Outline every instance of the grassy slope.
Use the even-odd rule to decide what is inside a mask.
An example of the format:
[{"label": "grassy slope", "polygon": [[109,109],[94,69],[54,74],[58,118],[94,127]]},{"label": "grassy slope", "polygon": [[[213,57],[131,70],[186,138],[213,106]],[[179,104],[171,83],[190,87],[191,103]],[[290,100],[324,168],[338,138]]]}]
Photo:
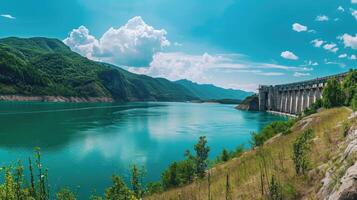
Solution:
[{"label": "grassy slope", "polygon": [[[211,170],[211,195],[213,200],[225,199],[226,183],[226,175],[229,174],[233,199],[262,199],[261,184],[261,171],[259,166],[263,163],[263,156],[266,164],[266,171],[268,175],[263,178],[264,190],[267,191],[267,182],[273,174],[284,187],[284,199],[298,199],[303,196],[313,199],[321,184],[320,182],[325,172],[323,168],[318,171],[317,167],[329,162],[338,152],[338,144],[344,140],[342,128],[339,124],[349,116],[351,112],[348,108],[342,107],[323,111],[305,118],[296,123],[292,129],[293,131],[291,134],[274,138],[269,141],[261,148],[247,152],[237,159],[237,158],[220,165]],[[312,169],[308,175],[298,177],[295,173],[292,158],[292,145],[294,141],[300,133],[311,127],[314,131],[314,137],[310,155],[311,167]],[[146,198],[152,200],[185,199],[208,199],[208,183],[207,178],[189,185]]]}]

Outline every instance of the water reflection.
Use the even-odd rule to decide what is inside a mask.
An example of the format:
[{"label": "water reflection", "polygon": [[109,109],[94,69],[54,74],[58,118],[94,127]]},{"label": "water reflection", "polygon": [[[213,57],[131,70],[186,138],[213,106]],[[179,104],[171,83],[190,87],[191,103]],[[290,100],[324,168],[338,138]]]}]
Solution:
[{"label": "water reflection", "polygon": [[94,188],[100,193],[109,183],[109,177],[115,173],[125,177],[128,173],[128,167],[134,163],[145,166],[147,170],[147,176],[146,181],[157,181],[162,171],[173,161],[182,159],[184,151],[192,148],[198,137],[202,135],[207,136],[211,150],[210,154],[211,158],[219,154],[222,148],[234,149],[238,144],[249,144],[251,132],[259,130],[269,122],[284,118],[265,113],[237,111],[230,105],[178,103],[140,103],[118,104],[67,104],[45,103],[4,103],[0,104],[0,158],[3,165],[8,164],[19,159],[26,160],[31,153],[34,146],[41,146],[44,163],[50,170],[50,181],[54,189],[59,186],[81,186],[79,193],[80,199],[86,199]]}]

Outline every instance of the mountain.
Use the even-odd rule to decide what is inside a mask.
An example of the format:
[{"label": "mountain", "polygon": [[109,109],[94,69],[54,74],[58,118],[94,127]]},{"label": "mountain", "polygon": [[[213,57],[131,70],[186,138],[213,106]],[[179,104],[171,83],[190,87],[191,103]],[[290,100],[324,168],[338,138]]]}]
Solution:
[{"label": "mountain", "polygon": [[195,83],[191,81],[183,79],[184,80],[179,80],[175,82],[183,86],[187,89],[193,94],[203,100],[222,99],[241,99],[239,100],[245,99],[245,98],[255,93],[251,92],[248,92],[240,90],[228,89],[221,88],[213,85],[211,84],[201,84]]},{"label": "mountain", "polygon": [[87,98],[96,97],[108,97],[118,101],[186,101],[198,99],[194,94],[182,86],[162,78],[154,78],[147,76],[134,74],[113,65],[92,61],[74,52],[59,40],[39,37],[26,39],[13,37],[0,39],[0,95],[46,96],[81,97]]}]

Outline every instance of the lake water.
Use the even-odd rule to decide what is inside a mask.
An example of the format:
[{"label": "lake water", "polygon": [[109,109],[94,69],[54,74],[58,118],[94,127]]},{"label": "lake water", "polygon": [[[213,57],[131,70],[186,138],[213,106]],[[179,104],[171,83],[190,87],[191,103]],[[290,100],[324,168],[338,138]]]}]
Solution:
[{"label": "lake water", "polygon": [[130,165],[135,164],[146,166],[147,174],[145,181],[158,181],[162,171],[173,161],[182,159],[186,149],[192,150],[200,135],[206,135],[210,149],[210,158],[216,157],[223,148],[232,149],[241,144],[249,146],[251,132],[260,130],[264,125],[276,120],[284,120],[285,118],[267,113],[240,111],[234,109],[234,105],[181,103],[139,103],[117,104],[103,103],[99,104],[43,103],[0,102],[0,166],[14,164],[19,158],[27,168],[27,161],[29,156],[33,155],[33,147],[40,147],[44,166],[49,167],[49,179],[53,190],[57,190],[60,186],[79,187],[78,192],[81,199],[87,198],[95,188],[98,194],[102,194],[104,188],[110,185],[110,176],[116,173],[128,179]]}]

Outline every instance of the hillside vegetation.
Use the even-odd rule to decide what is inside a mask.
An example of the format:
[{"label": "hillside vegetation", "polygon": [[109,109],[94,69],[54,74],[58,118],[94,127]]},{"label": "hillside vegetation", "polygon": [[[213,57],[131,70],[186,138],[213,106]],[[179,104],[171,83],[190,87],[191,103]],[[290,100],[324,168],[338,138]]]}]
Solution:
[{"label": "hillside vegetation", "polygon": [[[331,160],[339,154],[343,149],[343,145],[339,145],[345,140],[345,127],[341,124],[347,121],[348,116],[351,114],[351,110],[345,107],[341,107],[322,111],[304,118],[296,122],[291,129],[290,134],[279,135],[269,140],[264,144],[245,153],[239,157],[218,165],[208,171],[209,175],[202,179],[196,180],[191,184],[145,198],[152,200],[185,199],[269,199],[270,192],[275,190],[279,198],[275,199],[299,199],[303,197],[310,199],[316,199],[316,195],[321,185],[321,180],[325,174]],[[305,144],[309,146],[302,158],[294,157],[294,153],[301,144]],[[294,159],[303,159],[306,161],[304,165],[300,165],[298,169]],[[356,126],[356,119],[348,122]],[[310,143],[303,143],[308,140]]]},{"label": "hillside vegetation", "polygon": [[137,101],[141,100],[160,101],[186,101],[198,98],[182,86],[161,78],[153,78],[146,76],[131,73],[112,65],[92,61],[73,52],[64,44],[60,40],[44,38],[34,38],[24,39],[11,37],[9,38],[0,39],[0,94],[5,95],[25,95],[29,96],[44,95],[71,97],[110,97],[116,100],[125,101]]}]

